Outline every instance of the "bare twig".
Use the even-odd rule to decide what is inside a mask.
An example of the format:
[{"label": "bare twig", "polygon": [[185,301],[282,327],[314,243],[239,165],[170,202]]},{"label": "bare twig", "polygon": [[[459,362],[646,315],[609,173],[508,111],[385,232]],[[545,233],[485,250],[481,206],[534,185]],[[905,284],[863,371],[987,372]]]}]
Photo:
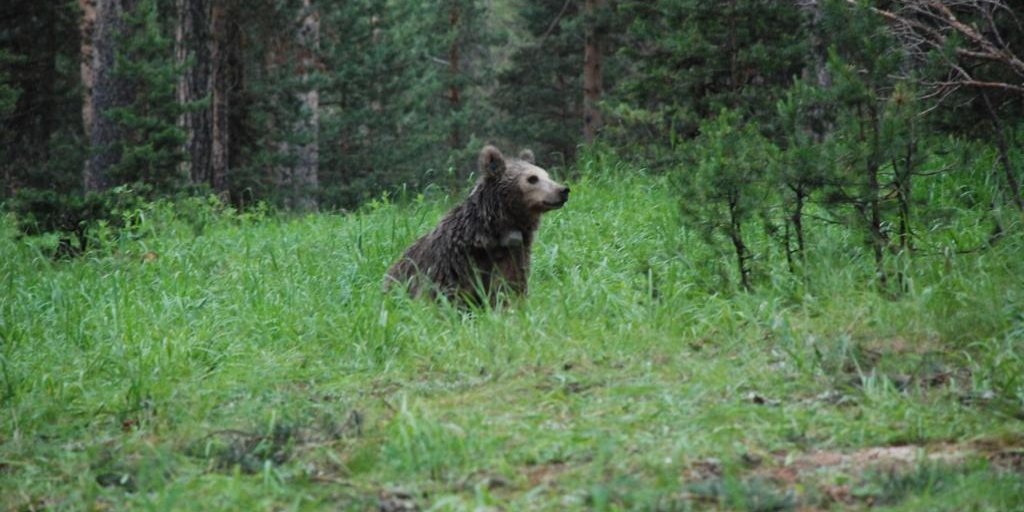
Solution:
[{"label": "bare twig", "polygon": [[566,0],[561,8],[559,12],[551,23],[542,35],[538,39],[536,46],[541,47],[546,38],[551,34],[554,29],[559,23],[566,12],[572,0]]},{"label": "bare twig", "polygon": [[[926,53],[946,47],[952,37],[959,37],[962,43],[953,49],[956,59],[945,59],[952,73],[948,80],[929,82],[934,91],[926,93],[925,97],[940,97],[940,102],[952,91],[963,87],[981,89],[999,89],[1015,94],[1024,95],[1024,80],[1020,84],[1009,82],[978,79],[964,69],[963,62],[973,61],[1000,64],[1011,73],[1024,79],[1024,59],[1016,55],[999,32],[995,17],[997,12],[1007,16],[1019,25],[1019,21],[1011,8],[1002,0],[903,0],[895,2],[892,11],[870,6],[866,8],[888,22],[894,35],[901,41],[904,48],[910,55],[923,60]],[[987,29],[983,32],[959,18],[958,13],[977,17],[985,22]],[[858,0],[846,0],[848,4],[860,6]]]}]

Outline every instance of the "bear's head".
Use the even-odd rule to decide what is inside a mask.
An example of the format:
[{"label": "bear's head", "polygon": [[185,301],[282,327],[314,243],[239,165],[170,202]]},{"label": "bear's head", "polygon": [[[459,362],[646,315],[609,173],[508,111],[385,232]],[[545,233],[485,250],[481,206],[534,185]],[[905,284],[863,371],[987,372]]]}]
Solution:
[{"label": "bear's head", "polygon": [[562,207],[568,200],[570,189],[552,180],[545,170],[535,165],[533,152],[525,150],[516,158],[506,158],[496,147],[488,145],[481,150],[478,160],[481,181],[478,186],[498,191],[502,197],[506,207],[518,210],[530,217],[538,217],[542,213]]}]

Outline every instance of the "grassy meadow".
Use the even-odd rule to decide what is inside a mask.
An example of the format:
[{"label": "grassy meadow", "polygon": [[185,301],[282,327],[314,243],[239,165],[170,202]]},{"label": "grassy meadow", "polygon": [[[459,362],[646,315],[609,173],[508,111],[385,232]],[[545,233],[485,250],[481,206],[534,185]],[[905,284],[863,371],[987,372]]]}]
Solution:
[{"label": "grassy meadow", "polygon": [[[74,260],[53,260],[51,238],[18,238],[12,217],[0,223],[0,506],[12,510],[339,510],[637,510],[738,509],[1024,510],[1024,242],[1017,221],[997,245],[974,252],[991,230],[981,213],[958,212],[923,235],[919,255],[891,261],[905,272],[905,293],[880,293],[873,287],[873,264],[859,237],[840,227],[810,220],[808,263],[799,275],[789,273],[777,248],[762,240],[754,292],[737,292],[731,252],[712,250],[680,222],[678,200],[665,178],[594,159],[581,165],[567,208],[546,215],[535,247],[530,297],[497,311],[467,311],[381,292],[382,273],[413,239],[432,227],[458,197],[436,188],[419,197],[376,201],[353,213],[299,216],[224,211],[203,201],[157,203],[125,214],[126,229],[100,228],[94,250]],[[935,179],[934,194],[956,194]]]}]

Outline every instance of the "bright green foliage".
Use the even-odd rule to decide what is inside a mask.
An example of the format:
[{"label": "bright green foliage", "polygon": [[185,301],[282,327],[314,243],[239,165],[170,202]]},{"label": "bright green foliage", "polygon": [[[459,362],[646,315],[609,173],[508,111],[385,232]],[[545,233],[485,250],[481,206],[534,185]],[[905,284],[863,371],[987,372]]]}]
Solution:
[{"label": "bright green foliage", "polygon": [[701,135],[693,140],[686,155],[690,158],[688,164],[674,174],[682,208],[686,218],[702,232],[709,243],[716,245],[719,237],[725,237],[732,245],[735,252],[739,281],[744,289],[752,288],[751,263],[754,253],[743,231],[767,204],[770,166],[775,157],[773,145],[762,136],[753,122],[745,122],[737,112],[723,109],[718,116],[703,123],[700,128]]},{"label": "bright green foliage", "polygon": [[[934,102],[923,63],[913,60],[878,15],[843,0],[824,1],[820,21],[797,2],[664,0],[612,2],[598,25],[606,38],[607,132],[573,164],[582,55],[578,3],[553,0],[418,2],[312,1],[322,24],[315,69],[296,70],[299,0],[232,2],[230,125],[231,188],[238,211],[211,197],[177,196],[180,135],[174,126],[173,1],[145,0],[131,13],[117,68],[136,85],[135,103],[113,114],[127,130],[118,180],[149,183],[153,188],[116,187],[108,195],[80,197],[81,135],[75,8],[72,3],[10,0],[10,27],[1,28],[0,110],[13,103],[2,125],[4,195],[17,213],[0,218],[0,509],[260,509],[763,510],[889,507],[900,510],[1021,510],[1024,502],[1019,460],[1024,446],[1024,235],[1005,183],[1023,163],[1019,96],[961,91],[947,105]],[[485,140],[534,147],[547,167],[564,157],[574,194],[566,208],[546,215],[532,255],[531,295],[497,310],[461,310],[380,290],[385,269],[463,193],[473,154]],[[291,217],[264,206],[281,195],[276,174],[310,138],[298,94],[314,86],[320,91],[320,205],[350,207],[350,213]],[[830,87],[810,72],[809,48],[830,47]],[[1015,49],[1023,34],[1000,12],[993,22]],[[978,76],[1005,80],[1007,69],[982,64]]]},{"label": "bright green foliage", "polygon": [[165,32],[158,20],[158,2],[154,0],[141,0],[132,12],[126,14],[124,37],[120,43],[114,72],[130,84],[135,96],[128,107],[114,109],[108,114],[124,128],[124,140],[119,141],[120,160],[110,171],[116,183],[143,183],[162,194],[175,192],[187,183],[188,177],[181,172],[179,165],[184,157],[182,150],[186,135],[176,122],[183,108],[176,103],[175,87],[180,70],[174,60],[174,42]]},{"label": "bright green foliage", "polygon": [[781,198],[782,245],[789,268],[795,271],[797,262],[805,262],[807,245],[804,221],[805,210],[816,194],[830,182],[835,154],[835,146],[832,133],[834,113],[831,108],[831,92],[808,83],[804,80],[797,80],[777,104],[778,132],[783,145],[777,159],[773,163],[773,183]]},{"label": "bright green foliage", "polygon": [[[1024,240],[1015,232],[987,252],[958,254],[953,236],[984,237],[988,228],[971,208],[959,208],[927,241],[951,249],[910,268],[912,289],[894,301],[869,286],[873,257],[839,225],[816,225],[816,248],[806,267],[813,289],[778,270],[750,293],[725,294],[708,263],[731,267],[733,258],[709,252],[679,220],[677,193],[665,179],[603,155],[584,162],[568,206],[546,217],[535,247],[530,297],[501,311],[461,311],[380,291],[385,267],[444,213],[446,202],[373,203],[349,215],[271,216],[258,208],[242,214],[201,198],[136,206],[121,212],[123,228],[97,228],[99,240],[82,259],[51,261],[44,238],[16,238],[9,219],[0,222],[0,427],[0,508],[366,510],[401,504],[461,510],[489,507],[517,510],[829,508],[884,506],[914,509],[1017,510],[1023,506],[1024,488],[1014,468],[1023,443],[1024,349]],[[992,162],[979,160],[965,167],[983,177]],[[742,128],[712,132],[742,141]]]},{"label": "bright green foliage", "polygon": [[884,260],[892,236],[890,219],[896,202],[889,200],[888,190],[895,189],[897,198],[908,200],[910,181],[920,158],[917,154],[918,135],[914,132],[915,119],[921,108],[909,83],[897,80],[905,54],[893,50],[897,44],[878,17],[865,8],[850,9],[842,6],[835,6],[824,19],[834,45],[829,65],[834,77],[833,92],[838,108],[836,132],[837,152],[835,175],[830,182],[828,202],[833,206],[846,206],[849,222],[860,230],[868,247],[873,251],[876,267],[876,276],[881,287],[886,288],[890,272]]}]

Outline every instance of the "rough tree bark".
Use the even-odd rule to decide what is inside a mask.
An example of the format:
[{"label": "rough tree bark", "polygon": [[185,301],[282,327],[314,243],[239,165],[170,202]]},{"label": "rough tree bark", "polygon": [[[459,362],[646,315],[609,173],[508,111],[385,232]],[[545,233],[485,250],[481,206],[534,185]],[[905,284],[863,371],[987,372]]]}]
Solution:
[{"label": "rough tree bark", "polygon": [[[865,204],[871,245],[876,267],[876,274],[880,289],[884,290],[888,289],[888,276],[885,268],[884,253],[888,241],[883,226],[881,210],[881,188],[879,177],[881,162],[877,159],[880,152],[880,133],[881,129],[879,115],[874,104],[866,106],[867,118],[862,117],[861,137],[863,141],[870,136],[869,151],[865,164],[866,192]],[[864,131],[870,131],[870,135],[865,135]]]},{"label": "rough tree bark", "polygon": [[601,99],[603,89],[602,80],[601,48],[602,40],[601,33],[597,19],[607,0],[584,0],[584,13],[586,26],[585,33],[583,82],[584,95],[583,100],[583,141],[588,144],[592,143],[603,127],[603,121],[598,105]]},{"label": "rough tree bark", "polygon": [[461,97],[459,85],[460,75],[460,53],[458,32],[460,19],[459,0],[452,0],[449,12],[449,21],[452,38],[449,48],[448,62],[449,68],[449,86],[448,97],[452,114],[452,122],[449,135],[449,147],[454,150],[461,149],[461,139],[459,113],[461,109]]},{"label": "rough tree bark", "polygon": [[224,200],[228,200],[229,181],[230,116],[229,89],[231,71],[231,35],[228,24],[233,4],[231,0],[214,0],[211,12],[211,50],[210,55],[211,65],[210,92],[212,96],[210,112],[211,123],[210,138],[210,187]]},{"label": "rough tree bark", "polygon": [[92,93],[94,75],[93,64],[94,55],[93,42],[96,19],[96,0],[78,0],[81,11],[80,30],[80,71],[82,87],[82,116],[84,133],[87,140],[90,140],[93,116]]},{"label": "rough tree bark", "polygon": [[[828,89],[832,87],[832,77],[827,66],[828,54],[828,46],[822,34],[822,28],[823,14],[820,0],[798,0],[798,6],[805,13],[809,27],[811,50],[811,65],[804,70],[805,76],[812,75],[815,83],[820,89]],[[807,128],[810,132],[815,143],[821,143],[832,129],[826,118],[824,105],[817,104],[811,112],[810,124]]]},{"label": "rough tree bark", "polygon": [[[790,187],[794,197],[794,205],[789,219],[794,229],[797,243],[797,252],[801,263],[806,263],[805,237],[803,223],[803,212],[809,193],[802,183]],[[787,243],[787,251],[790,250]]]},{"label": "rough tree bark", "polygon": [[125,31],[124,15],[134,8],[135,0],[96,0],[95,21],[93,33],[93,55],[91,73],[92,92],[89,98],[90,104],[84,108],[91,110],[89,134],[91,153],[84,170],[85,191],[102,191],[113,185],[109,174],[110,168],[120,160],[120,152],[116,144],[123,136],[123,131],[109,115],[111,110],[129,105],[134,95],[131,84],[115,75],[115,40]]},{"label": "rough tree bark", "polygon": [[212,125],[210,108],[196,108],[195,104],[210,96],[212,85],[211,62],[211,47],[210,0],[177,0],[176,63],[184,69],[178,82],[177,101],[188,109],[179,117],[178,124],[185,132],[184,152],[187,158],[181,164],[181,172],[189,176],[193,184],[209,184],[211,179],[211,159]]},{"label": "rough tree bark", "polygon": [[[228,149],[227,163],[229,172],[226,185],[230,199],[236,204],[244,206],[242,192],[237,186],[233,189],[230,172],[231,168],[239,167],[242,153],[244,132],[247,119],[245,109],[239,107],[244,103],[246,95],[245,69],[244,65],[245,61],[243,49],[245,45],[245,36],[238,22],[228,22],[226,35],[227,71],[224,76],[226,81],[223,85],[226,89],[226,96],[228,100],[227,143]],[[229,0],[229,5],[227,20],[235,19],[238,15],[240,4],[237,0]]]},{"label": "rough tree bark", "polygon": [[740,221],[739,206],[739,195],[734,193],[729,195],[729,235],[734,247],[737,258],[737,266],[742,287],[746,291],[752,291],[751,274],[749,263],[750,257],[749,250],[745,244],[742,233],[742,222]]},{"label": "rough tree bark", "polygon": [[811,50],[811,65],[805,70],[805,74],[813,74],[815,83],[822,88],[829,88],[832,84],[832,78],[827,68],[828,47],[821,33],[821,24],[823,17],[820,0],[797,0],[797,5],[805,14],[809,27]]},{"label": "rough tree bark", "polygon": [[[318,139],[319,117],[319,92],[314,85],[296,94],[301,106],[300,116],[294,127],[296,132],[304,136],[306,142],[293,149],[290,144],[284,144],[282,148],[289,152],[293,151],[297,161],[290,170],[282,170],[283,184],[288,193],[287,206],[298,211],[316,211],[318,207],[316,194],[319,187],[318,178],[319,150]],[[308,84],[319,66],[318,58],[320,37],[319,14],[312,4],[312,0],[303,0],[296,40],[298,52],[297,70],[301,83]]]}]

